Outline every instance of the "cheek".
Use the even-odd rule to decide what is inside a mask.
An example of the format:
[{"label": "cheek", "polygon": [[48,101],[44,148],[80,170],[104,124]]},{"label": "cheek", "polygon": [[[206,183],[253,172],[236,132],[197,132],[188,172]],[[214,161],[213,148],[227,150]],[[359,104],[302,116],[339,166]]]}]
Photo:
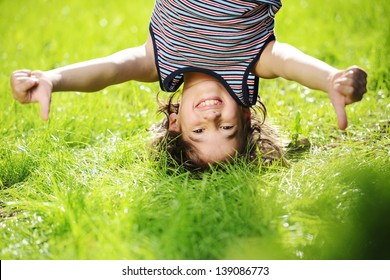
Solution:
[{"label": "cheek", "polygon": [[180,126],[184,129],[189,128],[198,124],[200,120],[196,114],[191,110],[187,110],[189,111],[181,111],[184,113],[178,115],[178,120],[180,124]]},{"label": "cheek", "polygon": [[243,111],[244,107],[240,106],[234,102],[231,102],[227,107],[227,111],[231,112],[231,114],[233,114],[237,116],[241,116],[243,115]]},{"label": "cheek", "polygon": [[237,109],[233,110],[227,111],[226,118],[230,119],[233,122],[237,123],[237,125],[242,125],[245,121],[244,115],[241,110],[238,110]]}]

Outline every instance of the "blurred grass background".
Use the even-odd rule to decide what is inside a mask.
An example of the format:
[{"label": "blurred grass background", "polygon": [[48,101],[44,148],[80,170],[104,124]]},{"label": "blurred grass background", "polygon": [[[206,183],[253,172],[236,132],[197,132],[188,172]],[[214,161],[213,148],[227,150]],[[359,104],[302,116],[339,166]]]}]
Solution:
[{"label": "blurred grass background", "polygon": [[57,93],[53,96],[50,120],[46,123],[39,119],[38,105],[24,106],[13,101],[9,85],[9,76],[13,70],[24,68],[44,70],[113,53],[125,48],[142,44],[147,35],[153,1],[94,1],[92,6],[89,1],[18,1],[2,0],[0,4],[0,133],[0,259],[390,259],[388,215],[390,202],[389,80],[389,21],[390,7],[386,0],[371,2],[359,0],[344,2],[331,0],[324,3],[317,0],[286,1],[277,16],[276,34],[280,41],[288,43],[341,69],[356,64],[366,69],[369,76],[368,91],[363,101],[347,107],[350,126],[344,134],[337,130],[335,115],[326,95],[280,79],[261,81],[261,97],[269,112],[269,120],[280,128],[281,135],[287,139],[309,139],[311,146],[286,153],[292,165],[288,168],[238,165],[228,167],[227,172],[216,171],[199,178],[174,170],[168,174],[165,166],[157,166],[148,156],[148,133],[145,129],[157,121],[155,95],[159,89],[157,84],[128,83],[111,87],[96,93]]}]

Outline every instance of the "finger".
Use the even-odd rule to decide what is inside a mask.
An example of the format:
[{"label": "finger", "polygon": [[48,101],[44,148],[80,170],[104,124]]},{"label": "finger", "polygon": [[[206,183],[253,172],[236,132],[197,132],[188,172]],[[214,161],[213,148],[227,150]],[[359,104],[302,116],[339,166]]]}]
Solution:
[{"label": "finger", "polygon": [[32,92],[35,87],[38,86],[39,81],[37,79],[33,79],[26,77],[21,77],[11,82],[11,86],[14,99],[22,103],[28,103],[33,102],[32,98]]},{"label": "finger", "polygon": [[367,75],[365,72],[355,71],[347,71],[349,72],[345,73],[344,77],[349,79],[353,81],[357,84],[361,86],[365,86],[367,82]]},{"label": "finger", "polygon": [[[352,80],[355,85],[356,88],[364,89],[366,88],[367,82],[367,73],[363,70],[359,68],[357,68],[348,71],[345,76],[350,79]],[[364,91],[365,92],[367,90],[364,90]]]},{"label": "finger", "polygon": [[14,72],[12,75],[13,78],[25,77],[29,77],[30,75],[29,73],[21,72]]},{"label": "finger", "polygon": [[41,114],[41,118],[45,121],[47,121],[49,117],[50,109],[50,105],[51,101],[49,96],[45,95],[39,95],[39,96],[37,99],[37,100],[40,104]]},{"label": "finger", "polygon": [[19,91],[25,92],[32,88],[33,87],[37,86],[40,80],[34,77],[17,77],[15,81],[15,89]]},{"label": "finger", "polygon": [[341,97],[331,101],[334,108],[338,121],[338,126],[340,130],[344,130],[346,129],[348,125],[347,116],[345,109],[345,105],[344,101],[342,97]]},{"label": "finger", "polygon": [[31,73],[32,71],[28,69],[20,69],[13,72],[22,72]]},{"label": "finger", "polygon": [[351,71],[357,74],[357,75],[361,75],[363,77],[367,77],[367,74],[365,70],[358,66],[350,66],[352,67],[348,67],[347,70],[350,71]]},{"label": "finger", "polygon": [[11,76],[10,81],[11,85],[15,84],[14,83],[18,81],[18,79],[23,78],[27,78],[31,76],[31,72],[26,70],[17,70],[19,71],[14,71]]},{"label": "finger", "polygon": [[340,106],[336,106],[335,109],[336,114],[337,116],[338,122],[338,126],[340,130],[345,130],[348,126],[348,122],[346,113],[345,108]]},{"label": "finger", "polygon": [[26,69],[20,69],[22,70],[17,70],[12,73],[12,76],[17,75],[21,75],[30,76],[32,72],[30,70]]},{"label": "finger", "polygon": [[366,83],[363,83],[358,80],[355,80],[351,78],[347,78],[345,77],[337,80],[336,85],[335,83],[334,89],[338,91],[341,95],[345,96],[348,99],[353,101],[353,102],[362,100],[363,94],[367,91],[366,87]]},{"label": "finger", "polygon": [[334,86],[334,89],[338,91],[341,95],[346,96],[352,95],[354,93],[354,89],[351,85],[345,84],[341,84],[339,83]]}]

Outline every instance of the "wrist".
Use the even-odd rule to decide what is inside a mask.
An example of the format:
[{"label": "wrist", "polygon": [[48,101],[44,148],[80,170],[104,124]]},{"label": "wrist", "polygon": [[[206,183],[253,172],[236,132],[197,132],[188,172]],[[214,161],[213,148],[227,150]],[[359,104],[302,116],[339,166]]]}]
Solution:
[{"label": "wrist", "polygon": [[334,83],[338,76],[341,71],[335,68],[329,70],[329,73],[326,80],[326,85],[325,89],[327,93],[330,93],[334,88]]},{"label": "wrist", "polygon": [[41,82],[45,82],[50,88],[52,92],[57,91],[58,91],[58,85],[60,80],[59,75],[51,71],[45,71],[45,72],[38,70],[34,71],[33,70],[32,74],[37,77],[40,81]]}]

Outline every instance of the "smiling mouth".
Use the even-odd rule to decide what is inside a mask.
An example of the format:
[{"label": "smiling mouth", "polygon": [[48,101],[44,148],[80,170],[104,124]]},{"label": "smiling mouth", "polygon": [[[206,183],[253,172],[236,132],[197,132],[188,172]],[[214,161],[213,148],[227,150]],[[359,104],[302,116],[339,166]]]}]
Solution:
[{"label": "smiling mouth", "polygon": [[194,107],[199,108],[205,108],[218,107],[222,105],[224,105],[223,104],[222,100],[215,98],[213,98],[211,99],[202,100]]}]

